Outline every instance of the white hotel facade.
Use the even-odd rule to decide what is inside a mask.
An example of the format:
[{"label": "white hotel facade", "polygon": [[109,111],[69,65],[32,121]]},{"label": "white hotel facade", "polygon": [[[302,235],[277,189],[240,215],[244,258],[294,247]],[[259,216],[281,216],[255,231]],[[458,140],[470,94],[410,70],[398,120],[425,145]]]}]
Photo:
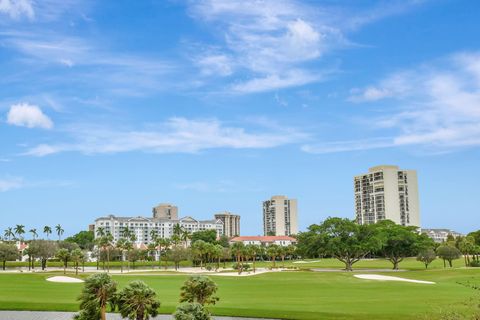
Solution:
[{"label": "white hotel facade", "polygon": [[223,233],[223,224],[221,220],[197,220],[188,216],[180,219],[150,218],[138,216],[139,217],[119,217],[112,215],[101,217],[95,220],[95,237],[98,237],[97,231],[101,228],[107,233],[110,233],[113,237],[114,242],[118,241],[123,236],[123,231],[126,227],[135,234],[136,239],[135,244],[138,246],[147,245],[153,241],[152,230],[157,237],[164,238],[171,238],[173,234],[174,226],[178,224],[182,227],[182,229],[191,233],[204,230],[215,230],[219,238]]}]

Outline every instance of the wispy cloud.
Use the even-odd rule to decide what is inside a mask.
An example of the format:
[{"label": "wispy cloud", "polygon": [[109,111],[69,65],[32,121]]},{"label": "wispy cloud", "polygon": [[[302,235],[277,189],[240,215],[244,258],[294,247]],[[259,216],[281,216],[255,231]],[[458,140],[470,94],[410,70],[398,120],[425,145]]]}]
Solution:
[{"label": "wispy cloud", "polygon": [[0,192],[4,192],[16,189],[18,189],[24,186],[24,182],[22,178],[16,177],[8,177],[4,178],[0,178]]},{"label": "wispy cloud", "polygon": [[17,126],[21,126],[31,128],[37,128],[50,129],[53,127],[53,123],[51,119],[46,115],[42,111],[38,106],[26,103],[19,103],[11,106],[9,111],[7,115],[7,123],[13,125]]},{"label": "wispy cloud", "polygon": [[443,151],[465,147],[480,146],[480,52],[463,52],[432,62],[424,64],[415,69],[398,72],[389,76],[377,84],[369,86],[363,89],[355,89],[349,100],[361,103],[373,103],[380,104],[387,98],[391,100],[392,108],[384,108],[384,116],[370,118],[369,122],[374,129],[381,133],[384,137],[379,138],[328,143],[303,147],[304,151],[318,153],[416,145]]},{"label": "wispy cloud", "polygon": [[283,145],[295,143],[305,140],[308,136],[307,134],[292,128],[270,129],[262,128],[248,130],[242,127],[228,126],[216,119],[194,120],[183,118],[172,118],[167,121],[141,130],[125,130],[81,125],[68,127],[67,133],[73,141],[51,144],[41,144],[27,151],[24,155],[40,156],[69,151],[80,152],[86,154],[115,153],[135,151],[140,151],[158,153],[194,153],[204,150],[220,148],[247,149],[256,149],[271,148]]},{"label": "wispy cloud", "polygon": [[0,18],[4,14],[8,16],[12,19],[19,19],[24,16],[30,19],[34,18],[35,14],[30,0],[0,0]]},{"label": "wispy cloud", "polygon": [[[227,90],[236,93],[251,93],[305,85],[306,84],[323,80],[325,66],[312,66],[313,62],[318,63],[330,51],[345,47],[351,44],[346,35],[366,24],[402,11],[418,1],[393,1],[389,4],[363,9],[336,7],[318,3],[314,5],[288,0],[281,0],[268,2],[257,0],[236,0],[232,1],[210,0],[190,1],[190,13],[192,17],[212,27],[217,37],[224,41],[216,44],[213,51],[207,44],[205,51],[194,57],[203,74],[224,77],[234,75],[241,76],[242,81],[234,81]],[[327,69],[333,69],[330,65]]]}]

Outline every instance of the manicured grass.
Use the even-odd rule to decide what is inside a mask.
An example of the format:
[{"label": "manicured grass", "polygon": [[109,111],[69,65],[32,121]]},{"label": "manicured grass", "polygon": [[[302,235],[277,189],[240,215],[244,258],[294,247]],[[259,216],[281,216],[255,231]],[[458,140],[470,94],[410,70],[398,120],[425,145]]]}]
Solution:
[{"label": "manicured grass", "polygon": [[[219,287],[220,302],[210,309],[216,314],[224,315],[297,319],[434,319],[441,308],[448,309],[452,308],[469,312],[470,306],[466,306],[462,303],[472,297],[478,298],[479,292],[463,284],[468,283],[480,284],[480,270],[470,269],[435,269],[427,271],[411,271],[394,274],[396,276],[438,282],[434,285],[396,282],[384,282],[361,280],[353,277],[353,273],[326,273],[299,271],[263,274],[251,277],[233,277],[211,276]],[[78,307],[77,299],[83,284],[61,283],[52,283],[44,280],[52,274],[0,274],[0,309],[9,310],[56,310],[75,311]],[[134,279],[141,279],[155,289],[162,303],[161,313],[172,313],[178,302],[179,288],[188,276],[182,275],[141,275],[129,276],[113,275],[114,279],[121,287]]]}]

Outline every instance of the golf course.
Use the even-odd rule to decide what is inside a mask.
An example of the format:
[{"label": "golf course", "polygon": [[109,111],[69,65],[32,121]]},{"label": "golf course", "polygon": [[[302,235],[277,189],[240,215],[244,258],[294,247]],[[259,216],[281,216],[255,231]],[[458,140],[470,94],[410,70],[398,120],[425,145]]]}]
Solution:
[{"label": "golf course", "polygon": [[[391,266],[384,260],[364,260],[354,266],[359,271],[341,272],[340,266],[335,260],[329,259],[285,262],[285,267],[297,267],[294,269],[242,277],[210,275],[217,284],[220,301],[209,309],[216,315],[287,319],[441,319],[444,314],[470,315],[477,311],[480,300],[480,270],[473,268],[462,268],[459,260],[453,269],[444,269],[442,261],[436,260],[426,271],[421,263],[412,258],[404,261],[400,266],[403,271],[393,273],[384,271]],[[0,273],[0,310],[9,310],[78,311],[77,298],[83,286],[83,283],[58,283],[45,281],[48,277],[63,274],[59,271],[43,273]],[[112,276],[121,288],[133,280],[142,280],[155,290],[161,302],[160,313],[171,314],[178,303],[180,288],[189,274],[174,274],[157,271],[139,272]],[[354,276],[365,272],[367,268],[369,274],[393,276],[414,280],[434,282],[433,284],[358,279]],[[66,273],[72,277],[85,278],[90,274],[81,272],[77,277],[72,273]],[[257,266],[268,266],[267,262],[260,262]],[[316,272],[311,270],[327,270],[330,272]]]}]

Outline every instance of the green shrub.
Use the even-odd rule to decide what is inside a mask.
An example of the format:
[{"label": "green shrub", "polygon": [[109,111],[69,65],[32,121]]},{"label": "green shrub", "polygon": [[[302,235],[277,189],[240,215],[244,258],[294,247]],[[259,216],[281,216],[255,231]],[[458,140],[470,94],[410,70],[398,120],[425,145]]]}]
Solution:
[{"label": "green shrub", "polygon": [[480,261],[471,261],[469,265],[471,267],[480,267]]},{"label": "green shrub", "polygon": [[241,264],[235,263],[232,266],[232,267],[234,270],[238,270],[240,265],[241,267],[242,265],[242,270],[245,271],[246,271],[250,269],[250,265],[246,263]]}]

